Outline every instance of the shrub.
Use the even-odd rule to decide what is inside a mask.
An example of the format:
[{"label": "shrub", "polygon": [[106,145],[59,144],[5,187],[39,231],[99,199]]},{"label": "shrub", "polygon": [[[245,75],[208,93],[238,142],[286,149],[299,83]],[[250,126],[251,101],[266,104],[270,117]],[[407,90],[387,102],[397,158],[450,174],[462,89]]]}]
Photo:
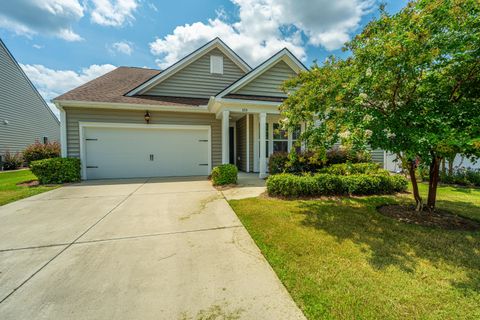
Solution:
[{"label": "shrub", "polygon": [[461,168],[456,170],[451,174],[445,173],[447,174],[441,173],[440,176],[440,182],[448,184],[455,184],[467,186],[480,186],[480,169]]},{"label": "shrub", "polygon": [[270,155],[269,160],[268,166],[270,175],[271,174],[275,174],[282,173],[285,171],[286,164],[288,161],[288,153],[284,152],[274,152],[274,153]]},{"label": "shrub", "polygon": [[328,150],[326,154],[327,162],[329,165],[345,163],[349,162],[354,163],[367,162],[371,162],[371,154],[368,152],[354,152],[350,150],[337,147],[331,148],[333,149]]},{"label": "shrub", "polygon": [[2,158],[2,165],[4,170],[13,170],[17,169],[22,166],[23,162],[24,162],[23,159],[22,154],[21,154],[17,152],[13,154],[8,151],[7,150]]},{"label": "shrub", "polygon": [[73,158],[52,158],[50,159],[46,159],[34,161],[30,164],[31,171],[39,180],[41,184],[56,184],[70,182],[75,182],[80,180],[80,160]]},{"label": "shrub", "polygon": [[24,159],[28,163],[39,160],[60,157],[60,144],[57,142],[48,142],[44,144],[37,141],[35,143],[28,146],[23,152]]},{"label": "shrub", "polygon": [[346,176],[323,173],[300,176],[286,173],[270,176],[267,180],[267,190],[269,195],[276,196],[291,197],[308,196],[345,195],[361,195],[384,194],[389,194],[406,191],[408,183],[405,177],[398,175],[394,175],[374,174],[370,175],[364,174],[354,174]]},{"label": "shrub", "polygon": [[216,167],[212,170],[211,177],[213,185],[217,185],[236,184],[237,180],[238,170],[236,166],[232,164],[223,164],[221,165]]},{"label": "shrub", "polygon": [[319,171],[323,173],[327,173],[337,175],[342,175],[363,174],[372,174],[374,173],[389,174],[388,171],[381,169],[377,163],[345,163],[341,164],[334,164]]}]

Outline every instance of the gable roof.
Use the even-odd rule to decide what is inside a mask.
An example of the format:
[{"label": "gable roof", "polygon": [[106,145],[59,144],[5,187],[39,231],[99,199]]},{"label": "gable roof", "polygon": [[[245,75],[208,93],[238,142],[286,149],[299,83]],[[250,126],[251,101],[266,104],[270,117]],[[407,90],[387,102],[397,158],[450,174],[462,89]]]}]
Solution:
[{"label": "gable roof", "polygon": [[171,106],[195,106],[207,104],[208,99],[173,97],[151,96],[138,95],[130,97],[124,94],[131,89],[160,74],[161,70],[131,67],[119,67],[114,70],[86,83],[85,84],[55,98],[53,102],[70,101],[83,101],[105,103],[141,104],[148,105]]},{"label": "gable roof", "polygon": [[251,71],[251,67],[239,56],[219,38],[217,37],[172,65],[147,81],[139,85],[125,95],[132,96],[143,93],[147,90],[158,84],[195,61],[208,52],[215,48],[219,49],[223,53],[228,57],[241,69],[245,72]]},{"label": "gable roof", "polygon": [[21,75],[26,81],[31,88],[33,92],[37,95],[42,104],[48,111],[55,121],[56,121],[59,125],[60,121],[47,104],[36,88],[26,74],[12,54],[1,39],[0,40],[0,47],[4,50],[15,66],[18,70]]},{"label": "gable roof", "polygon": [[297,73],[307,70],[306,66],[297,58],[286,48],[284,48],[275,54],[245,75],[217,94],[216,97],[220,98],[225,97],[228,95],[231,96],[237,90],[243,87],[257,78],[276,64],[281,61],[283,61],[293,70]]}]

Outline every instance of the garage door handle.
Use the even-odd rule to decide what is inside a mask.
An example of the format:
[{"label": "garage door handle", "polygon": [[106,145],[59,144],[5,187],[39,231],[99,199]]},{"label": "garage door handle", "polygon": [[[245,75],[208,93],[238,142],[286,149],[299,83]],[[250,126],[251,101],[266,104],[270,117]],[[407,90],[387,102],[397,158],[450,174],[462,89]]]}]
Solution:
[{"label": "garage door handle", "polygon": [[96,138],[86,138],[86,141],[98,141],[98,139]]},{"label": "garage door handle", "polygon": [[199,166],[208,166],[208,164],[199,164]]},{"label": "garage door handle", "polygon": [[98,168],[98,166],[86,166],[86,168]]},{"label": "garage door handle", "polygon": [[206,139],[200,139],[199,142],[208,142],[208,140]]}]

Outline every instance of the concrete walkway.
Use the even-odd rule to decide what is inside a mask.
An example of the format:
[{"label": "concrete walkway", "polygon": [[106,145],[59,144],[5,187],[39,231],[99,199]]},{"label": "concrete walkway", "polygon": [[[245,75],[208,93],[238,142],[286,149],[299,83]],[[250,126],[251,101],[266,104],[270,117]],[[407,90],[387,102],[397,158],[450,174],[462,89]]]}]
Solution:
[{"label": "concrete walkway", "polygon": [[220,192],[216,191],[204,178],[195,180],[189,179],[147,179],[87,182],[58,189],[0,207],[0,319],[238,319],[305,319],[294,303]]},{"label": "concrete walkway", "polygon": [[228,200],[235,200],[249,198],[253,197],[257,197],[265,193],[266,189],[265,184],[265,180],[259,178],[257,173],[251,173],[239,172],[238,177],[237,186],[222,191],[224,197]]}]

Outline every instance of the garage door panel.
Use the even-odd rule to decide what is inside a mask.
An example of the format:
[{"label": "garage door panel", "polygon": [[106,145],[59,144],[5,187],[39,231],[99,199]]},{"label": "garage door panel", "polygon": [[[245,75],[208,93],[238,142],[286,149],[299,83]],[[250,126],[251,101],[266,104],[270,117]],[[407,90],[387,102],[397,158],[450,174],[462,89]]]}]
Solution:
[{"label": "garage door panel", "polygon": [[204,175],[208,175],[208,129],[162,129],[118,128],[95,128],[85,128],[85,140],[87,175],[87,179],[144,177]]}]

